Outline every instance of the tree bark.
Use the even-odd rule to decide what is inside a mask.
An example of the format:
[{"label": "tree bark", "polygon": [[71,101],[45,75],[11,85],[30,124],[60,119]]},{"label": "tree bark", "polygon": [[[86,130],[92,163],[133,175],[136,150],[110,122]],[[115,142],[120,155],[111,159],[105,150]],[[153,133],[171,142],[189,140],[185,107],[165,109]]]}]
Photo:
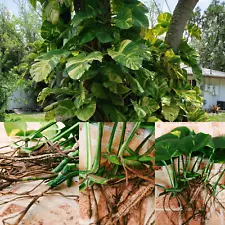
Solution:
[{"label": "tree bark", "polygon": [[179,0],[174,11],[170,25],[168,31],[166,35],[165,42],[175,51],[176,51],[180,43],[185,27],[186,26],[188,21],[191,17],[193,11],[195,7],[199,0]]}]

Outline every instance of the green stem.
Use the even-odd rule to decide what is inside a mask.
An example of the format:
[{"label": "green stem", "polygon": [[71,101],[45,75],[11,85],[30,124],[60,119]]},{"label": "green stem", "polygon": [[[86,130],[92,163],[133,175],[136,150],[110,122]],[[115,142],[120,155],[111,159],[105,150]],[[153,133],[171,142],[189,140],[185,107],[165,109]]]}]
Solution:
[{"label": "green stem", "polygon": [[170,159],[171,163],[172,170],[174,183],[174,186],[176,189],[177,185],[177,179],[176,172],[175,168],[174,161],[173,159]]},{"label": "green stem", "polygon": [[108,153],[111,153],[113,141],[114,139],[115,133],[118,123],[119,122],[115,122],[112,130],[110,138],[109,143],[107,150]]},{"label": "green stem", "polygon": [[141,123],[142,122],[137,122],[134,127],[128,138],[126,140],[122,145],[120,149],[119,150],[119,155],[118,153],[119,157],[120,157],[122,158],[124,153],[130,142],[133,138],[136,133],[137,129],[138,130]]},{"label": "green stem", "polygon": [[173,188],[175,187],[174,184],[173,180],[171,176],[167,165],[165,161],[164,160],[162,161],[167,171],[167,173],[169,177],[171,184]]},{"label": "green stem", "polygon": [[225,169],[224,169],[219,176],[215,184],[213,185],[214,193],[213,193],[215,197],[216,191],[216,189],[220,180],[224,174],[225,173]]},{"label": "green stem", "polygon": [[180,171],[180,156],[178,156],[178,174],[180,175],[181,174]]},{"label": "green stem", "polygon": [[193,167],[192,168],[191,172],[194,172],[194,169],[197,163],[200,158],[200,156],[198,156],[194,163]]},{"label": "green stem", "polygon": [[86,144],[86,156],[87,154],[86,161],[86,169],[88,172],[89,168],[89,154],[91,154],[91,150],[90,137],[89,122],[85,122],[85,128]]},{"label": "green stem", "polygon": [[76,128],[78,125],[79,127],[79,122],[75,124],[69,128],[68,129],[57,136],[51,139],[50,139],[53,143],[59,140],[66,134],[70,132]]},{"label": "green stem", "polygon": [[188,156],[188,158],[185,171],[184,176],[186,178],[188,177],[186,177],[188,172],[191,160],[191,157],[192,153],[190,152]]},{"label": "green stem", "polygon": [[124,141],[126,128],[126,122],[123,122],[122,127],[120,139],[119,147],[118,148],[118,152],[121,147]]},{"label": "green stem", "polygon": [[46,125],[42,127],[32,134],[29,138],[30,140],[36,138],[37,135],[48,128],[57,123],[55,122],[51,122]]},{"label": "green stem", "polygon": [[142,155],[145,156],[151,154],[152,152],[155,148],[155,144],[154,144]]},{"label": "green stem", "polygon": [[214,149],[212,153],[211,153],[206,165],[203,171],[202,176],[203,178],[205,174],[207,169],[208,169],[208,167],[211,162],[211,160],[214,154]]},{"label": "green stem", "polygon": [[100,166],[101,154],[101,150],[102,138],[103,134],[104,124],[103,122],[98,122],[98,132],[97,143],[96,154],[94,160],[94,162],[92,166],[91,173],[96,173],[98,170]]},{"label": "green stem", "polygon": [[150,133],[139,145],[136,149],[135,152],[138,154],[141,149],[144,145],[149,139],[152,135],[152,133]]}]

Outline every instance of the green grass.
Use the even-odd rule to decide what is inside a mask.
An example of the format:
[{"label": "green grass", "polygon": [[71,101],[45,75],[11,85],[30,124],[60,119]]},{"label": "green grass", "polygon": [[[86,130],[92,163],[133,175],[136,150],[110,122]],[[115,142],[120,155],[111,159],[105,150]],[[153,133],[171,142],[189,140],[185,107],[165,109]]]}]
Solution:
[{"label": "green grass", "polygon": [[41,122],[45,121],[45,113],[34,113],[22,114],[18,114],[12,113],[14,114],[6,114],[5,117],[5,122],[13,122],[17,121],[32,122]]},{"label": "green grass", "polygon": [[215,122],[225,122],[225,113],[220,113],[222,114],[217,114],[209,115],[210,119],[210,121]]}]

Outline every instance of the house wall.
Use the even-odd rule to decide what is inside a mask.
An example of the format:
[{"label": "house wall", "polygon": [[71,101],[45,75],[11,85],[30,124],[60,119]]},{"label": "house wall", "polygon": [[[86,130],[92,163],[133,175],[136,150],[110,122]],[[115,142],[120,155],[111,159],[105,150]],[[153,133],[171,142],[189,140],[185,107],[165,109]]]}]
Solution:
[{"label": "house wall", "polygon": [[12,110],[16,108],[28,110],[31,110],[36,109],[37,105],[36,102],[36,98],[30,89],[20,87],[15,91],[14,92],[8,100],[7,104],[7,108],[8,110]]},{"label": "house wall", "polygon": [[[217,105],[217,101],[225,101],[225,78],[221,78],[217,77],[213,78],[214,77],[205,77],[207,76],[203,77],[203,80],[201,84],[197,86],[201,86],[202,92],[205,102],[204,106],[202,107],[205,109],[210,109],[213,105]],[[219,87],[218,88],[218,93],[216,93],[215,96],[212,92],[208,91],[205,90],[205,85],[210,85]],[[189,76],[189,80],[195,79],[193,77],[193,76]]]}]

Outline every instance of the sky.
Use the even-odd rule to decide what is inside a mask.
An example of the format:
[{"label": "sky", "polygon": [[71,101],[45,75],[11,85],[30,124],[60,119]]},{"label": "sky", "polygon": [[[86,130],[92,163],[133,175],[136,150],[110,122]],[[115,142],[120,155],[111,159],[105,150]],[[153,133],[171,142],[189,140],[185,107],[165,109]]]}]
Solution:
[{"label": "sky", "polygon": [[[199,0],[198,4],[196,5],[199,6],[202,10],[202,11],[206,10],[208,6],[209,6],[212,1],[213,0]],[[169,6],[172,12],[173,12],[174,9],[178,1],[179,0],[167,0]],[[163,6],[163,11],[168,11],[168,8],[166,4],[165,0],[157,0],[155,1]]]},{"label": "sky", "polygon": [[[5,4],[10,11],[16,15],[18,14],[18,11],[17,6],[14,2],[13,0],[0,0],[0,4],[1,3]],[[203,10],[205,10],[209,5],[212,1],[213,0],[199,0],[198,6]],[[179,0],[167,0],[169,6],[171,10],[172,11],[173,11],[178,1]],[[163,6],[163,11],[169,11],[167,6],[165,2],[165,0],[155,0],[155,1]],[[146,0],[144,1],[149,1],[147,0]]]}]

